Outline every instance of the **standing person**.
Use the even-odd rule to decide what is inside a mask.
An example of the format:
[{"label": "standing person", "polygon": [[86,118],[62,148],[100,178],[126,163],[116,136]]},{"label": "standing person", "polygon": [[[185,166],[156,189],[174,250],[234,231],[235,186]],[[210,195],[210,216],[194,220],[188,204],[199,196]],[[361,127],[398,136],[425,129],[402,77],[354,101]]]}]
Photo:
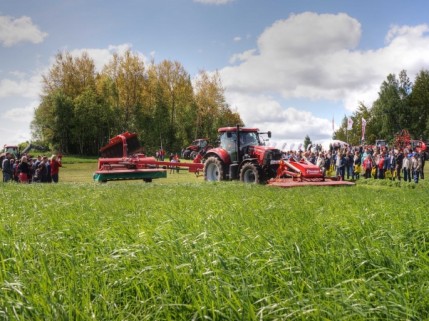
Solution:
[{"label": "standing person", "polygon": [[363,168],[365,173],[364,175],[365,179],[371,178],[372,169],[373,163],[373,161],[370,154],[367,154],[367,155],[363,162]]},{"label": "standing person", "polygon": [[397,161],[393,150],[391,150],[386,158],[386,162],[385,167],[387,169],[385,170],[390,172],[390,176],[389,174],[391,180],[395,180],[395,173],[396,163]]},{"label": "standing person", "polygon": [[39,175],[41,184],[42,183],[47,183],[49,182],[50,174],[50,166],[49,169],[49,174],[48,171],[48,159],[45,155],[44,157],[43,155],[42,160],[39,166],[40,168]]},{"label": "standing person", "polygon": [[407,182],[411,182],[411,174],[410,170],[411,166],[410,158],[408,156],[406,152],[404,152],[403,155],[402,165],[402,169],[404,177],[404,181]]},{"label": "standing person", "polygon": [[26,156],[22,156],[21,160],[18,166],[17,173],[18,171],[18,179],[20,183],[28,183],[28,180],[31,173],[30,171],[31,169]]},{"label": "standing person", "polygon": [[339,152],[336,162],[337,170],[337,176],[340,180],[344,181],[345,179],[346,161],[346,157],[345,153],[343,153]]},{"label": "standing person", "polygon": [[426,158],[426,153],[425,151],[421,151],[420,154],[420,160],[421,164],[420,175],[421,179],[424,179],[424,169]]},{"label": "standing person", "polygon": [[341,163],[341,158],[342,156],[338,150],[334,155],[335,165],[336,177],[339,178],[341,177],[341,173],[340,169]]},{"label": "standing person", "polygon": [[355,154],[353,158],[353,172],[352,179],[359,179],[361,171],[361,158],[359,150],[355,151]]},{"label": "standing person", "polygon": [[415,183],[418,183],[419,179],[419,176],[421,168],[421,159],[418,153],[413,153],[413,156],[411,160],[411,164],[413,177]]},{"label": "standing person", "polygon": [[62,167],[61,160],[62,159],[56,156],[58,155],[52,155],[50,163],[50,168],[51,178],[54,183],[58,183],[59,179],[59,167]]},{"label": "standing person", "polygon": [[320,152],[318,156],[316,161],[316,165],[320,168],[324,176],[326,175],[325,160],[324,153],[322,152]]},{"label": "standing person", "polygon": [[349,151],[347,152],[346,161],[346,169],[347,179],[351,179],[350,178],[354,179],[354,156],[351,151]]},{"label": "standing person", "polygon": [[3,182],[8,182],[11,180],[13,172],[12,169],[10,160],[11,158],[11,154],[7,152],[4,161],[3,159],[2,166]]},{"label": "standing person", "polygon": [[388,163],[386,162],[386,158],[383,150],[379,156],[377,164],[378,169],[377,174],[377,178],[382,179],[386,178],[385,177],[385,172],[386,168],[385,163]]},{"label": "standing person", "polygon": [[332,176],[332,168],[331,170],[332,164],[331,156],[330,152],[327,152],[325,158],[325,163],[324,168],[325,166],[325,171],[328,172],[328,176]]},{"label": "standing person", "polygon": [[401,172],[403,163],[404,155],[402,152],[398,152],[396,156],[396,168],[395,166],[396,175],[399,181],[401,180]]},{"label": "standing person", "polygon": [[19,178],[18,175],[19,175],[18,171],[18,167],[20,163],[20,159],[15,160],[13,157],[10,161],[11,162],[12,172],[12,178],[15,182],[19,182]]}]

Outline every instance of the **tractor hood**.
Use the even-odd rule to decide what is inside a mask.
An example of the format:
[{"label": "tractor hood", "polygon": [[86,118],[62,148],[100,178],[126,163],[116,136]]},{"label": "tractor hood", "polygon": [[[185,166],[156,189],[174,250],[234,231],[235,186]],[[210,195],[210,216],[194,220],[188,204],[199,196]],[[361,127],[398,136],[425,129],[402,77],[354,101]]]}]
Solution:
[{"label": "tractor hood", "polygon": [[273,147],[265,146],[250,146],[248,149],[248,157],[252,158],[256,158],[260,164],[266,164],[268,165],[272,161],[276,161],[280,160],[282,155],[280,150]]}]

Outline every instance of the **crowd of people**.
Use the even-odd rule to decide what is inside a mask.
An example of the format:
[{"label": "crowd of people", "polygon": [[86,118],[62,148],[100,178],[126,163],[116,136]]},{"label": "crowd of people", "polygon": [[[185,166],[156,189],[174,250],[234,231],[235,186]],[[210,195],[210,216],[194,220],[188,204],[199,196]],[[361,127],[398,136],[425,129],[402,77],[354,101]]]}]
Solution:
[{"label": "crowd of people", "polygon": [[331,149],[327,152],[320,149],[313,151],[290,151],[283,156],[287,159],[292,157],[298,161],[304,160],[320,167],[326,176],[335,176],[342,180],[348,179],[355,180],[360,178],[371,179],[386,179],[412,182],[418,183],[420,179],[424,179],[424,168],[426,157],[426,152],[411,151],[407,149],[402,150],[359,146],[357,147],[350,147]]},{"label": "crowd of people", "polygon": [[59,168],[62,167],[60,156],[54,155],[50,158],[40,155],[35,158],[31,158],[24,154],[20,159],[15,159],[11,153],[6,153],[5,157],[1,164],[3,178],[3,182],[34,183],[58,183],[59,179]]}]

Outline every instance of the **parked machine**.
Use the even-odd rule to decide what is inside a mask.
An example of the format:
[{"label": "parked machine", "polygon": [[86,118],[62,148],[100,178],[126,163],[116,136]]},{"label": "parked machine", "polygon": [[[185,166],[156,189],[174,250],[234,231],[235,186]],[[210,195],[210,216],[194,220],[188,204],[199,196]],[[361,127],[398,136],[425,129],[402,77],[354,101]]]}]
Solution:
[{"label": "parked machine", "polygon": [[334,179],[326,179],[323,173],[319,167],[308,162],[297,162],[293,160],[286,160],[282,159],[282,154],[280,150],[266,145],[262,135],[266,134],[270,138],[271,132],[261,132],[256,128],[242,128],[238,127],[226,127],[218,129],[219,135],[219,146],[215,148],[208,150],[203,157],[204,167],[204,176],[206,181],[239,180],[246,183],[267,183],[274,186],[285,187],[299,186],[299,185],[319,183],[319,185],[354,185],[350,182],[338,181]]},{"label": "parked machine", "polygon": [[0,163],[2,162],[8,152],[10,154],[16,159],[20,159],[22,155],[25,155],[32,150],[35,150],[44,152],[48,151],[48,148],[41,146],[35,145],[31,143],[29,143],[29,144],[24,150],[20,151],[19,147],[15,145],[7,145],[6,143],[0,153]]},{"label": "parked machine", "polygon": [[[271,147],[265,146],[261,136],[262,133],[256,128],[247,128],[236,126],[238,127],[226,127],[218,129],[219,137],[219,146],[208,150],[203,157],[204,168],[203,170],[205,179],[208,181],[234,180],[239,179],[244,182],[251,183],[264,183],[269,179],[276,176],[278,165],[282,155],[280,150]],[[271,132],[265,133],[271,138]]]},{"label": "parked machine", "polygon": [[11,154],[15,158],[19,158],[19,147],[14,145],[9,145],[5,144],[2,149],[0,153],[0,164],[5,157],[7,153]]},{"label": "parked machine", "polygon": [[212,148],[209,144],[208,139],[204,138],[200,138],[202,139],[197,139],[193,141],[190,145],[183,150],[182,154],[182,158],[187,159],[195,159],[200,151],[206,150]]},{"label": "parked machine", "polygon": [[101,156],[98,161],[98,170],[93,174],[93,179],[98,182],[105,182],[113,180],[130,180],[141,179],[146,182],[150,182],[154,179],[167,177],[167,168],[174,167],[186,168],[191,172],[197,173],[203,168],[203,164],[191,163],[169,162],[159,161],[154,157],[147,156],[142,152],[142,148],[135,133],[126,132],[112,138],[107,145],[102,147],[100,151]]},{"label": "parked machine", "polygon": [[262,135],[266,135],[270,138],[271,132],[261,132],[256,128],[242,128],[238,127],[227,127],[219,129],[219,146],[215,148],[208,150],[202,158],[204,165],[204,176],[206,181],[239,180],[246,183],[267,183],[272,186],[287,187],[291,187],[307,185],[355,185],[351,182],[339,181],[334,178],[326,178],[319,167],[304,160],[299,162],[292,159],[288,160],[282,159],[282,154],[280,150],[266,145]]},{"label": "parked machine", "polygon": [[395,135],[395,148],[398,149],[402,150],[403,149],[407,149],[411,152],[412,151],[416,151],[420,153],[423,152],[427,153],[427,147],[425,142],[421,140],[417,140],[411,139],[411,135],[409,134],[408,130],[404,129]]}]

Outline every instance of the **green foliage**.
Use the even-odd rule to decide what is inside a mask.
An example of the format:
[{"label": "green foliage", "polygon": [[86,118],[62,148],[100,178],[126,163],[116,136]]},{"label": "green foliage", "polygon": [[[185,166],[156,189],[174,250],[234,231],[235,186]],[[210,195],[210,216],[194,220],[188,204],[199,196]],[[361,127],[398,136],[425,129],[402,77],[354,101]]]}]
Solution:
[{"label": "green foliage", "polygon": [[[408,129],[413,139],[427,139],[429,134],[429,110],[427,107],[429,103],[429,72],[423,70],[417,75],[414,84],[410,81],[405,70],[400,72],[399,77],[393,74],[389,74],[386,80],[381,84],[378,98],[371,107],[367,107],[361,102],[359,105],[358,110],[351,115],[354,124],[352,130],[348,131],[348,140],[353,145],[357,145],[361,144],[362,131],[362,117],[367,121],[365,140],[367,144],[374,144],[376,139],[384,139],[390,142],[394,141],[395,135],[403,129]],[[335,133],[334,137],[340,139],[346,134],[347,122],[343,122],[341,126]]]},{"label": "green foliage", "polygon": [[[139,55],[127,51],[122,55],[116,54],[100,73],[95,72],[94,62],[85,52],[79,57],[74,57],[69,53],[59,53],[54,64],[43,78],[42,102],[36,110],[32,125],[33,137],[67,153],[86,155],[96,155],[101,146],[107,143],[110,138],[125,131],[137,132],[149,152],[162,147],[173,152],[179,152],[183,146],[203,134],[205,138],[216,136],[218,127],[242,122],[239,115],[231,111],[224,98],[224,93],[218,76],[206,76],[194,90],[189,74],[180,63],[166,60],[158,64],[145,64]],[[200,127],[206,131],[200,132]]]},{"label": "green foliage", "polygon": [[368,184],[377,180],[363,180],[357,187],[334,188],[329,187],[286,189],[236,183],[205,183],[201,180],[193,183],[169,184],[159,180],[154,184],[132,183],[33,185],[6,184],[1,187],[0,246],[0,285],[0,316],[6,320],[304,320],[426,320],[429,307],[428,290],[429,219],[427,215],[428,188],[402,188]]},{"label": "green foliage", "polygon": [[307,147],[312,144],[312,142],[309,136],[307,135],[306,134],[304,141],[304,150],[307,150]]},{"label": "green foliage", "polygon": [[416,138],[425,137],[429,137],[429,117],[428,113],[429,99],[429,71],[423,69],[417,76],[414,83],[411,94],[412,115],[413,117],[412,122],[412,126],[410,128]]}]

